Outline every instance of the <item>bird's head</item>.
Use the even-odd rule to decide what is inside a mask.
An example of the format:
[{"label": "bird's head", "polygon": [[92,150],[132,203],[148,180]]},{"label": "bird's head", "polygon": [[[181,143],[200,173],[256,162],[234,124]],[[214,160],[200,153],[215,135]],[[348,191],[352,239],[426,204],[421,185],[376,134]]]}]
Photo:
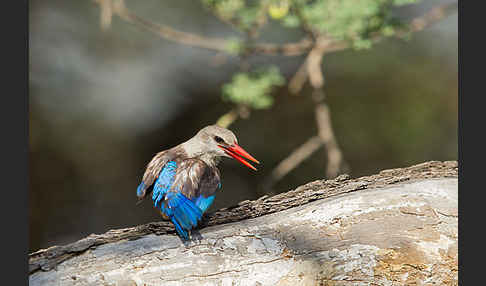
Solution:
[{"label": "bird's head", "polygon": [[246,166],[256,171],[256,168],[242,158],[244,158],[259,164],[259,162],[241,147],[238,144],[237,139],[233,132],[225,128],[215,125],[210,125],[200,130],[189,142],[188,147],[198,150],[203,155],[214,157],[229,157],[237,160]]}]

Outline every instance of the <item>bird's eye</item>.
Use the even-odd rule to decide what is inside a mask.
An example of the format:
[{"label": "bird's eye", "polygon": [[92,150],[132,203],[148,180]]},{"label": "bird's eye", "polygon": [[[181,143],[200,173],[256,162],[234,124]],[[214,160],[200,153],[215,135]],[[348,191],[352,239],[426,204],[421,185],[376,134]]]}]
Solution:
[{"label": "bird's eye", "polygon": [[215,136],[214,139],[217,143],[221,144],[225,142],[224,141],[221,137],[217,136]]}]

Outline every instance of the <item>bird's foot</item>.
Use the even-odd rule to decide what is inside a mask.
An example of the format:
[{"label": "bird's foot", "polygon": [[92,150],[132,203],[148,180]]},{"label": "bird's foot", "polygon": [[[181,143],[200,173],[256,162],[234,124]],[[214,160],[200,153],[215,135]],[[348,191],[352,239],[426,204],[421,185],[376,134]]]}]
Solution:
[{"label": "bird's foot", "polygon": [[199,231],[197,229],[193,229],[192,231],[191,229],[190,236],[190,240],[196,242],[200,243],[201,242],[203,238]]},{"label": "bird's foot", "polygon": [[186,239],[179,236],[178,236],[181,241],[181,242],[186,248],[192,246],[190,245],[195,245],[199,244],[202,240],[203,238],[199,231],[197,230],[192,230],[188,233],[190,238]]}]

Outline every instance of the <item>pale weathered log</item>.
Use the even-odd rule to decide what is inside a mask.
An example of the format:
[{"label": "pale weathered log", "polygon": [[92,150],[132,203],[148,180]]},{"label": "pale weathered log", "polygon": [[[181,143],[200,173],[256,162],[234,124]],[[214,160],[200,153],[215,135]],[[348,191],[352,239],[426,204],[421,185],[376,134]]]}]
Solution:
[{"label": "pale weathered log", "polygon": [[352,179],[347,176],[340,176],[333,180],[315,181],[288,192],[241,203],[237,206],[217,211],[206,217],[199,238],[184,244],[173,233],[173,228],[163,222],[107,232],[101,235],[92,235],[80,241],[64,246],[56,246],[30,254],[30,285],[433,285],[458,285],[458,252],[457,161],[443,162],[428,162],[410,167],[383,171],[376,175]]}]

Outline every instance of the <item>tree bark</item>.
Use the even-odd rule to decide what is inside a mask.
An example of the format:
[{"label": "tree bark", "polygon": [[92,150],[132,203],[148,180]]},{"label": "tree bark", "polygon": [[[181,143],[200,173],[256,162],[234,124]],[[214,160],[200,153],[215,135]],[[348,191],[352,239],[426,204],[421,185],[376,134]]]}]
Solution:
[{"label": "tree bark", "polygon": [[219,210],[206,216],[199,231],[199,238],[183,244],[168,222],[158,222],[125,229],[113,230],[101,235],[94,235],[65,246],[56,246],[29,254],[30,285],[430,285],[458,285],[458,179],[457,161],[440,162],[434,161],[408,167],[383,171],[378,174],[354,179],[342,175],[332,180],[318,180],[299,187],[295,190],[269,197],[265,196],[255,201],[245,201],[236,206]]}]

